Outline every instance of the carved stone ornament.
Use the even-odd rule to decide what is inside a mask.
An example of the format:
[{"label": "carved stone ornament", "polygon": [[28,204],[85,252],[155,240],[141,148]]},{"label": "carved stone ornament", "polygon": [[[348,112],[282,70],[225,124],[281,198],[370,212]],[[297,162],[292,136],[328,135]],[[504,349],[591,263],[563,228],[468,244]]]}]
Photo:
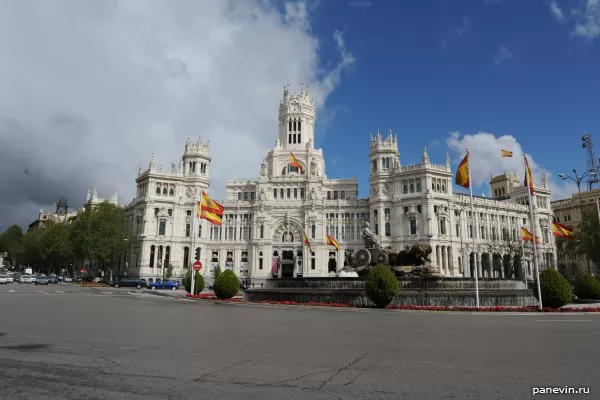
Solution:
[{"label": "carved stone ornament", "polygon": [[315,188],[312,188],[311,190],[310,197],[312,200],[316,200],[317,198],[317,196]]},{"label": "carved stone ornament", "polygon": [[303,237],[300,228],[296,224],[289,222],[283,222],[276,228],[273,237],[273,242],[284,242],[288,243],[295,242],[301,242]]},{"label": "carved stone ornament", "polygon": [[391,190],[391,189],[390,185],[386,183],[383,187],[383,190],[382,191],[384,195],[389,195]]},{"label": "carved stone ornament", "polygon": [[310,174],[314,176],[317,172],[317,165],[314,159],[310,161]]},{"label": "carved stone ornament", "polygon": [[194,195],[194,188],[190,186],[189,185],[186,189],[186,196],[189,197],[193,197]]},{"label": "carved stone ornament", "polygon": [[262,188],[260,192],[259,199],[262,201],[266,200],[266,196],[264,188]]},{"label": "carved stone ornament", "polygon": [[267,175],[268,164],[266,160],[267,159],[263,159],[261,166],[261,171],[260,173],[263,177]]},{"label": "carved stone ornament", "polygon": [[371,188],[371,194],[375,196],[376,195],[379,193],[379,186],[377,185],[372,185]]},{"label": "carved stone ornament", "polygon": [[157,217],[164,218],[164,217],[168,217],[168,213],[166,209],[163,206],[161,209],[160,207],[159,214],[158,212]]},{"label": "carved stone ornament", "polygon": [[396,203],[398,201],[400,200],[400,196],[398,194],[394,194],[393,199]]},{"label": "carved stone ornament", "polygon": [[272,162],[270,161],[267,162],[267,167],[268,175],[271,176],[272,176],[273,172],[273,169]]}]

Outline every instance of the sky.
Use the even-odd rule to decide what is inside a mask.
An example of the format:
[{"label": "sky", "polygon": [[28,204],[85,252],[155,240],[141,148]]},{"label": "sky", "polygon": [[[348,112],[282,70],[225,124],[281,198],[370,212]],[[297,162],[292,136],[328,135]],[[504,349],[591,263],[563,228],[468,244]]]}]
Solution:
[{"label": "sky", "polygon": [[[68,197],[71,209],[82,206],[87,191],[96,186],[99,196],[108,197],[118,189],[120,203],[128,203],[135,195],[135,180],[141,160],[146,167],[154,152],[157,164],[167,167],[179,161],[187,137],[212,141],[212,197],[222,197],[227,179],[254,179],[259,175],[261,160],[276,141],[278,107],[285,84],[298,92],[302,83],[310,85],[318,107],[315,145],[324,150],[328,178],[358,178],[360,198],[369,195],[369,134],[393,132],[398,135],[401,164],[419,163],[425,147],[433,163],[443,164],[448,151],[454,170],[468,147],[472,155],[474,193],[489,195],[488,178],[505,170],[523,176],[523,151],[527,154],[536,181],[547,173],[553,199],[564,198],[577,190],[573,182],[559,180],[558,174],[586,170],[586,156],[580,140],[586,130],[600,147],[600,122],[597,97],[600,87],[600,0],[527,1],[507,0],[422,1],[360,0],[285,1],[281,0],[187,0],[175,1],[147,0],[0,0],[0,213],[0,231],[15,223],[26,226],[61,197]],[[513,150],[514,158],[501,159],[500,149]]]}]

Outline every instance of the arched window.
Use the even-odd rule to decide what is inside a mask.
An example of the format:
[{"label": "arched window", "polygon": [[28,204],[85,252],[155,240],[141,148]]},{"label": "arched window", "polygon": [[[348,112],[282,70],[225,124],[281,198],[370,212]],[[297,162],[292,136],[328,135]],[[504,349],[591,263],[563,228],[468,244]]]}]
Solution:
[{"label": "arched window", "polygon": [[156,194],[161,194],[161,188],[158,186],[156,189]]},{"label": "arched window", "polygon": [[202,226],[201,221],[198,226],[198,238],[202,238]]},{"label": "arched window", "polygon": [[264,225],[261,225],[260,228],[260,238],[263,239],[264,237]]},{"label": "arched window", "polygon": [[169,191],[169,195],[172,196],[174,196],[174,190],[172,187]]},{"label": "arched window", "polygon": [[190,237],[191,231],[191,226],[190,224],[186,224],[185,236],[188,237]]},{"label": "arched window", "polygon": [[170,263],[170,246],[166,246],[165,250],[164,265],[166,267],[168,267]]},{"label": "arched window", "polygon": [[190,257],[189,251],[189,247],[185,246],[187,247],[184,247],[184,253],[183,268],[188,268],[189,264],[189,255]]},{"label": "arched window", "polygon": [[167,195],[168,191],[169,190],[165,187],[166,188],[163,188],[162,194],[165,195]]},{"label": "arched window", "polygon": [[149,266],[150,268],[154,268],[155,258],[155,247],[153,244],[150,248],[150,261]]},{"label": "arched window", "polygon": [[157,261],[157,267],[160,268],[162,267],[163,251],[163,247],[161,244],[158,248]]},{"label": "arched window", "polygon": [[312,224],[311,229],[311,235],[314,240],[316,236],[316,225],[314,224]]}]

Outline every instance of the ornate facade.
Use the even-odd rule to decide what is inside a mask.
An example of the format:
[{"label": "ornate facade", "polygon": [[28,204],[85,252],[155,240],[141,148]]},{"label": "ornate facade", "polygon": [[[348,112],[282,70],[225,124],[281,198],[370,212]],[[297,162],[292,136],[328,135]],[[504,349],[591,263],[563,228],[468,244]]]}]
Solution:
[{"label": "ornate facade", "polygon": [[[274,277],[314,277],[335,275],[344,265],[346,251],[352,252],[364,247],[361,229],[368,220],[384,247],[397,251],[418,243],[432,245],[431,265],[446,276],[473,276],[472,259],[477,257],[481,277],[522,276],[523,270],[512,268],[514,257],[520,257],[520,226],[529,224],[526,189],[516,178],[505,174],[491,180],[493,198],[474,198],[475,216],[470,216],[469,196],[452,191],[453,174],[448,154],[444,164],[432,163],[425,149],[420,165],[404,165],[400,163],[397,137],[391,133],[384,138],[380,133],[370,138],[370,192],[368,198],[359,199],[357,179],[333,179],[326,177],[323,151],[314,147],[315,105],[308,87],[303,87],[300,93],[293,93],[286,87],[279,107],[278,134],[274,148],[268,152],[261,163],[259,178],[249,181],[230,181],[226,186],[226,198],[217,201],[225,206],[222,227],[217,227],[201,219],[198,249],[192,249],[192,211],[194,202],[201,191],[209,191],[211,157],[208,143],[188,141],[180,164],[168,170],[155,166],[154,157],[147,169],[141,168],[137,181],[137,197],[127,207],[130,230],[130,244],[127,256],[129,273],[149,279],[162,276],[162,267],[172,263],[175,276],[181,276],[197,256],[205,267],[202,271],[208,278],[213,268],[231,269],[241,278],[252,278],[255,282]],[[554,265],[555,246],[551,231],[552,211],[549,205],[549,192],[545,179],[536,189],[537,231],[542,240],[539,251],[542,266]],[[328,233],[340,243],[339,253],[325,240]],[[290,151],[303,167],[290,166]],[[506,261],[501,265],[493,261],[493,253]],[[525,261],[526,273],[532,275],[531,266]],[[305,232],[313,251],[304,242]],[[477,245],[473,248],[471,235],[475,235]]]}]

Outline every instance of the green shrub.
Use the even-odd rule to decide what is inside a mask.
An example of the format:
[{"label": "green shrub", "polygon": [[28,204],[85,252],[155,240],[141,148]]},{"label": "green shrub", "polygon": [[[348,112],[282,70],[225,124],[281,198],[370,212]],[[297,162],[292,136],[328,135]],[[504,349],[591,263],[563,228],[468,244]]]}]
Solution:
[{"label": "green shrub", "polygon": [[194,293],[195,295],[199,294],[203,290],[205,286],[205,282],[204,277],[200,274],[199,270],[195,275],[194,285],[195,287]]},{"label": "green shrub", "polygon": [[187,293],[191,293],[191,286],[192,274],[191,270],[189,271],[188,271],[185,277],[185,282],[184,286]]},{"label": "green shrub", "polygon": [[220,267],[218,266],[216,266],[213,273],[214,274],[213,278],[216,282],[216,280],[222,272]]},{"label": "green shrub", "polygon": [[[542,294],[542,302],[544,307],[548,307],[559,308],[572,301],[572,291],[570,283],[559,272],[552,268],[548,268],[540,273],[540,286]],[[534,282],[534,293],[537,299],[538,296],[537,289],[537,282]]]},{"label": "green shrub", "polygon": [[380,264],[371,269],[366,281],[365,290],[367,297],[380,308],[384,308],[391,303],[398,293],[399,289],[399,284],[393,272],[387,266]]},{"label": "green shrub", "polygon": [[229,270],[225,270],[224,272],[220,273],[214,282],[213,287],[216,297],[220,299],[227,299],[231,298],[237,294],[240,289],[240,284],[239,280],[233,271]]},{"label": "green shrub", "polygon": [[574,286],[574,292],[576,296],[580,299],[600,299],[600,281],[592,275],[588,274],[582,274],[576,282]]}]

